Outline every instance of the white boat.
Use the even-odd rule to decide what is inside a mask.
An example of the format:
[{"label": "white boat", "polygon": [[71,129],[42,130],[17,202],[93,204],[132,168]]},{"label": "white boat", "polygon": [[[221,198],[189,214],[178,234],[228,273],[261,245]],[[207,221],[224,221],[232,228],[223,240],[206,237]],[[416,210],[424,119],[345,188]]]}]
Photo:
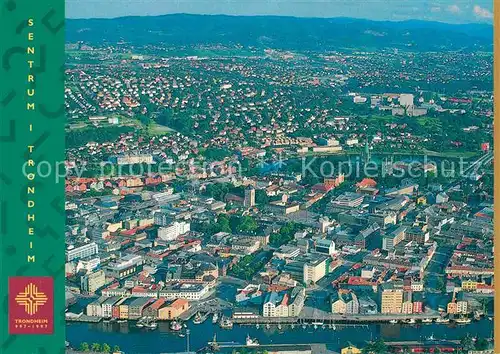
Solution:
[{"label": "white boat", "polygon": [[432,333],[431,336],[427,337],[426,338],[427,341],[434,341],[437,339],[434,337],[434,333]]},{"label": "white boat", "polygon": [[208,317],[208,314],[203,315],[199,312],[198,312],[195,317],[193,321],[194,324],[200,324],[204,322]]},{"label": "white boat", "polygon": [[182,329],[182,325],[179,323],[175,321],[173,321],[170,326],[170,329],[174,331],[180,331]]},{"label": "white boat", "polygon": [[158,325],[157,324],[156,322],[151,322],[147,324],[144,324],[145,327],[149,329],[156,329]]},{"label": "white boat", "polygon": [[256,329],[259,329],[260,327],[260,325],[258,324],[256,324]]},{"label": "white boat", "polygon": [[145,322],[147,318],[145,317],[143,317],[139,319],[136,324],[136,327],[141,328],[145,327],[144,326],[144,322]]},{"label": "white boat", "polygon": [[125,323],[128,321],[125,319],[121,319],[117,320],[117,323]]},{"label": "white boat", "polygon": [[428,318],[424,318],[423,320],[422,318],[422,323],[432,323],[433,322],[432,319]]},{"label": "white boat", "polygon": [[282,329],[282,325],[280,324],[278,324],[278,329],[281,330]]},{"label": "white boat", "polygon": [[397,324],[399,322],[397,320],[393,319],[394,320],[390,320],[389,323],[393,324]]},{"label": "white boat", "polygon": [[256,340],[258,339],[253,338],[253,339],[248,335],[247,334],[246,341],[246,346],[258,346],[260,345],[258,341]]},{"label": "white boat", "polygon": [[414,324],[416,322],[415,319],[411,318],[412,319],[409,319],[405,322],[409,324]]},{"label": "white boat", "polygon": [[303,329],[306,329],[307,328],[307,324],[304,323],[302,326]]},{"label": "white boat", "polygon": [[434,321],[437,323],[449,323],[450,319],[449,321],[449,318],[441,317],[438,318]]},{"label": "white boat", "polygon": [[471,319],[470,319],[467,317],[461,317],[457,319],[454,321],[458,324],[467,324],[471,323]]},{"label": "white boat", "polygon": [[179,337],[184,337],[187,336],[183,333],[179,333]]},{"label": "white boat", "polygon": [[227,319],[223,319],[220,324],[221,328],[226,329],[231,329],[233,326],[233,322],[229,319],[225,318]]},{"label": "white boat", "polygon": [[143,326],[149,329],[155,329],[157,328],[157,324],[155,320],[154,322],[154,319],[147,317],[144,319]]},{"label": "white boat", "polygon": [[219,315],[217,312],[213,314],[212,323],[215,324],[218,322]]}]

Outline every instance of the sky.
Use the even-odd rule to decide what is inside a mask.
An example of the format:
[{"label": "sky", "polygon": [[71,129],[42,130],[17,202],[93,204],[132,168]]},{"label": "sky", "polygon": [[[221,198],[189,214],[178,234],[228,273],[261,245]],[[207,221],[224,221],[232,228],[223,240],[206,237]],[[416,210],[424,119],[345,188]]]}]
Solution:
[{"label": "sky", "polygon": [[451,23],[492,23],[493,17],[493,0],[66,0],[66,18],[109,18],[125,16],[147,16],[180,13],[204,14],[251,15],[274,15],[304,17],[351,17],[375,20],[383,20],[400,21],[413,19],[446,22]]}]

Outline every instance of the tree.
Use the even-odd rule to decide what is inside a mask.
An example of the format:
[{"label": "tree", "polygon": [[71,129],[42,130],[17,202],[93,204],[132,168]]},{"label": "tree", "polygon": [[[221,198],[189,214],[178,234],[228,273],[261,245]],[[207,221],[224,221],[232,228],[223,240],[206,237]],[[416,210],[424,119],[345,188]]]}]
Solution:
[{"label": "tree", "polygon": [[296,232],[299,231],[299,225],[293,222],[289,222],[281,228],[278,233],[270,235],[270,244],[274,247],[280,247],[280,246],[289,242],[293,239]]},{"label": "tree", "polygon": [[444,279],[441,277],[437,277],[436,282],[436,289],[442,292],[445,292],[446,290],[446,285]]},{"label": "tree", "polygon": [[87,342],[84,342],[80,344],[80,351],[87,352],[90,350],[89,345]]},{"label": "tree", "polygon": [[240,219],[240,222],[238,226],[237,231],[242,232],[252,232],[256,230],[257,230],[258,226],[257,222],[251,217],[249,216],[245,216]]},{"label": "tree", "polygon": [[100,352],[101,350],[101,345],[98,343],[93,343],[91,347],[91,350],[94,352]]},{"label": "tree", "polygon": [[472,337],[468,334],[460,340],[461,347],[465,350],[467,351],[472,349],[474,347],[474,343]]},{"label": "tree", "polygon": [[115,353],[120,352],[120,347],[117,345],[116,344],[113,348],[113,352]]},{"label": "tree", "polygon": [[219,232],[226,232],[230,233],[231,231],[231,229],[229,219],[226,214],[222,214],[218,217],[217,222],[217,228],[214,233]]},{"label": "tree", "polygon": [[388,350],[387,346],[383,340],[382,339],[378,339],[377,341],[369,343],[366,347],[362,349],[362,353],[365,354],[383,354],[388,352]]},{"label": "tree", "polygon": [[256,204],[263,205],[268,204],[269,200],[269,198],[264,190],[258,189],[260,190],[256,190],[255,196],[255,200]]},{"label": "tree", "polygon": [[102,347],[102,352],[105,353],[110,353],[111,351],[111,347],[106,343],[104,343]]},{"label": "tree", "polygon": [[481,350],[485,350],[489,348],[489,344],[487,340],[484,338],[478,338],[476,342],[475,343],[475,349],[481,351]]},{"label": "tree", "polygon": [[148,126],[151,124],[151,119],[147,116],[142,114],[138,114],[140,115],[137,115],[138,120],[145,126],[147,127]]}]

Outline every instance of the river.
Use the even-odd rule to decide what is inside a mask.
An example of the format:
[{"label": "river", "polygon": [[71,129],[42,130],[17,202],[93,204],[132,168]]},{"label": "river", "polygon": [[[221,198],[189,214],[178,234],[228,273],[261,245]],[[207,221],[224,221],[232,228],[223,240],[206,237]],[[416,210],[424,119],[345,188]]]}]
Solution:
[{"label": "river", "polygon": [[[210,318],[200,325],[188,324],[190,331],[190,351],[198,350],[202,348],[217,335],[217,342],[233,342],[244,344],[247,334],[256,339],[262,344],[292,344],[325,343],[329,349],[338,351],[349,343],[362,346],[366,341],[381,338],[385,340],[422,340],[432,335],[437,339],[459,339],[468,334],[479,337],[488,338],[492,336],[493,321],[486,319],[466,325],[444,324],[403,325],[397,324],[372,324],[367,327],[345,327],[339,324],[336,330],[319,328],[315,330],[311,327],[305,329],[297,326],[293,329],[289,326],[284,326],[281,331],[275,325],[268,329],[262,327],[258,329],[254,326],[241,326],[235,325],[232,330],[224,330],[217,325],[213,325]],[[127,354],[154,354],[180,352],[186,351],[187,337],[181,337],[170,331],[168,322],[159,322],[156,330],[139,329],[135,327],[133,323],[109,324],[101,323],[96,324],[80,323],[68,323],[66,329],[66,337],[71,346],[78,347],[81,342],[95,343],[107,343],[112,346],[117,345]]]}]

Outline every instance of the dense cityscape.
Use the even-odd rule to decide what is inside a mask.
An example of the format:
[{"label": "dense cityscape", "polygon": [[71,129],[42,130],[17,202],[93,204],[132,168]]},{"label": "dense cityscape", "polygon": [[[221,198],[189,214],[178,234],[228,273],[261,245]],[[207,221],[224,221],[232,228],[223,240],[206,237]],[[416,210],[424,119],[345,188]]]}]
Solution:
[{"label": "dense cityscape", "polygon": [[[174,45],[80,40],[66,43],[66,102],[66,265],[67,339],[70,353],[91,352],[155,353],[170,352],[287,353],[492,352],[493,304],[493,53],[485,50],[448,50],[419,51],[400,47],[319,49],[306,50],[224,43]],[[367,34],[376,38],[384,35],[374,30]]]}]

